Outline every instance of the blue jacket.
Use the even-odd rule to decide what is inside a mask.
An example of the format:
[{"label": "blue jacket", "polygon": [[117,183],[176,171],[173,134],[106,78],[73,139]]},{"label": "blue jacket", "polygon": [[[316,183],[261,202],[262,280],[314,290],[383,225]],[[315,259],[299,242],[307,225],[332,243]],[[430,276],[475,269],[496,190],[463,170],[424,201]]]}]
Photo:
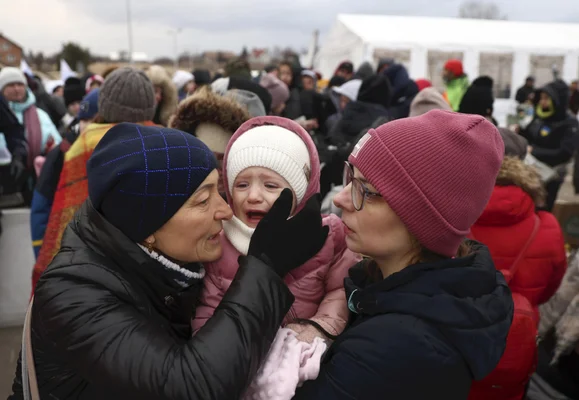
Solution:
[{"label": "blue jacket", "polygon": [[367,268],[359,265],[351,269],[345,284],[349,307],[356,313],[353,323],[333,344],[324,358],[318,380],[306,382],[296,395],[293,400],[332,399],[356,399],[421,400],[426,399],[467,400],[472,380],[482,379],[494,369],[503,353],[513,314],[513,304],[510,291],[501,273],[495,270],[488,248],[479,244],[473,244],[473,252],[470,256],[428,264],[415,264],[377,283],[369,283]]},{"label": "blue jacket", "polygon": [[77,138],[79,134],[79,125],[77,124],[67,131],[62,142],[47,154],[42,170],[37,180],[32,199],[30,223],[32,244],[35,257],[37,257],[42,245],[55,194],[58,184],[64,161],[64,155]]}]

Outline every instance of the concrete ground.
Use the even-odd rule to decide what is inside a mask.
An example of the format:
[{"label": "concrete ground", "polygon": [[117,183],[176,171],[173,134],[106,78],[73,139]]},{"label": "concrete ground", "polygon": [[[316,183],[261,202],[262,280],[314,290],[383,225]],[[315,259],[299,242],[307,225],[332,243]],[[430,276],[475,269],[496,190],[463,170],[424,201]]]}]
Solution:
[{"label": "concrete ground", "polygon": [[[11,392],[11,387],[15,372],[15,368],[21,345],[21,327],[9,328],[0,329],[0,400],[6,399]],[[575,201],[579,202],[579,197],[574,194],[571,175],[569,175],[559,194],[559,199],[570,201]]]}]

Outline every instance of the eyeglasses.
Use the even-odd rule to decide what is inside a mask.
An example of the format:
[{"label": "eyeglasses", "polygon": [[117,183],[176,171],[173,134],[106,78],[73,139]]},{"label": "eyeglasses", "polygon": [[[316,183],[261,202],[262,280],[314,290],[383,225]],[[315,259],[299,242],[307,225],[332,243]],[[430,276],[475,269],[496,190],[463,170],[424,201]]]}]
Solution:
[{"label": "eyeglasses", "polygon": [[351,182],[352,185],[351,190],[351,194],[352,202],[356,211],[362,210],[366,198],[371,197],[382,197],[379,193],[373,192],[368,189],[359,179],[354,177],[354,170],[352,165],[348,162],[346,162],[345,165],[343,177],[343,183],[344,187],[348,186]]}]

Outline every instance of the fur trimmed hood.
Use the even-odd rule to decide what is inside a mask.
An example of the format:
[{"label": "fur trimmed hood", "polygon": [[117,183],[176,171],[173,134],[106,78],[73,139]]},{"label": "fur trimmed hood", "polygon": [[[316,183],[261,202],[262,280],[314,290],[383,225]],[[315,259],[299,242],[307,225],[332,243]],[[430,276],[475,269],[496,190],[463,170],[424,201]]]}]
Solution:
[{"label": "fur trimmed hood", "polygon": [[515,157],[509,156],[505,156],[495,183],[499,186],[505,186],[514,185],[520,188],[531,197],[536,206],[543,206],[545,201],[546,194],[538,172],[532,167],[527,165],[521,160]]},{"label": "fur trimmed hood", "polygon": [[503,161],[491,197],[482,214],[477,221],[476,225],[495,226],[508,226],[516,224],[532,215],[536,213],[537,207],[543,206],[545,201],[545,193],[538,174],[533,167],[527,165],[520,159],[510,156],[506,156]]},{"label": "fur trimmed hood", "polygon": [[245,122],[250,119],[249,112],[232,99],[214,94],[208,87],[203,87],[180,103],[175,113],[169,122],[169,127],[187,132],[197,136],[197,129],[201,124],[206,125],[215,125],[228,133],[230,137]]},{"label": "fur trimmed hood", "polygon": [[157,65],[153,65],[146,69],[146,74],[154,85],[160,87],[162,92],[162,98],[161,103],[156,107],[160,107],[159,114],[159,122],[164,126],[168,126],[170,118],[176,110],[178,105],[178,95],[176,87],[173,84],[170,76],[165,68]]}]

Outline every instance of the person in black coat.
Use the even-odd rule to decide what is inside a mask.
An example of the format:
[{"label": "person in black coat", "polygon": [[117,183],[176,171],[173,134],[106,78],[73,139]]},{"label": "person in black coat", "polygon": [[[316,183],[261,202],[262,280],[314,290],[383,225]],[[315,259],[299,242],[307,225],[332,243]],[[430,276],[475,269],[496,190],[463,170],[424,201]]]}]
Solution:
[{"label": "person in black coat", "polygon": [[23,125],[19,123],[17,118],[12,111],[4,98],[0,94],[0,133],[3,133],[6,144],[6,148],[10,153],[12,159],[10,165],[0,166],[0,195],[8,193],[14,193],[19,191],[27,178],[27,169],[28,147]]},{"label": "person in black coat", "polygon": [[[194,136],[176,130],[122,123],[110,129],[99,143],[87,164],[89,198],[81,207],[64,233],[60,250],[36,286],[31,313],[31,343],[41,399],[154,399],[179,400],[240,398],[253,378],[294,299],[283,280],[284,276],[320,250],[327,236],[327,229],[322,227],[319,204],[314,200],[288,221],[292,203],[291,192],[285,190],[255,230],[247,256],[240,258],[240,268],[228,292],[208,323],[193,338],[191,324],[205,272],[201,263],[217,260],[221,255],[222,221],[232,217],[232,211],[217,191],[218,173],[213,153]],[[11,399],[23,399],[22,372],[27,366],[21,358],[18,363]]]},{"label": "person in black coat", "polygon": [[360,139],[350,156],[344,172],[344,188],[334,199],[334,204],[341,209],[347,245],[351,251],[365,255],[369,258],[351,269],[345,281],[346,298],[351,314],[350,324],[331,346],[323,358],[317,380],[305,382],[293,400],[357,399],[422,400],[426,399],[467,400],[473,380],[481,380],[496,367],[504,351],[514,309],[511,293],[502,274],[495,269],[489,250],[480,243],[465,240],[471,226],[482,213],[491,195],[503,157],[504,145],[497,128],[483,117],[435,110],[421,116],[392,121],[370,131]]},{"label": "person in black coat", "polygon": [[567,165],[571,160],[574,154],[579,147],[579,122],[568,112],[569,94],[569,88],[563,80],[556,80],[539,90],[535,97],[535,116],[531,122],[521,133],[528,141],[532,149],[531,154],[540,161],[554,168],[557,172],[557,176],[546,183],[547,197],[547,210],[552,210],[556,200],[557,195],[567,173]]},{"label": "person in black coat", "polygon": [[534,85],[535,81],[534,77],[528,76],[526,80],[524,85],[517,90],[516,95],[516,101],[520,104],[524,103],[530,100],[534,100],[529,96],[534,95],[535,91]]},{"label": "person in black coat", "polygon": [[405,118],[409,116],[411,102],[419,91],[418,87],[414,81],[410,79],[409,75],[405,67],[400,64],[394,64],[383,70],[383,75],[387,77],[392,88],[392,98],[389,107],[390,118],[393,119]]}]

